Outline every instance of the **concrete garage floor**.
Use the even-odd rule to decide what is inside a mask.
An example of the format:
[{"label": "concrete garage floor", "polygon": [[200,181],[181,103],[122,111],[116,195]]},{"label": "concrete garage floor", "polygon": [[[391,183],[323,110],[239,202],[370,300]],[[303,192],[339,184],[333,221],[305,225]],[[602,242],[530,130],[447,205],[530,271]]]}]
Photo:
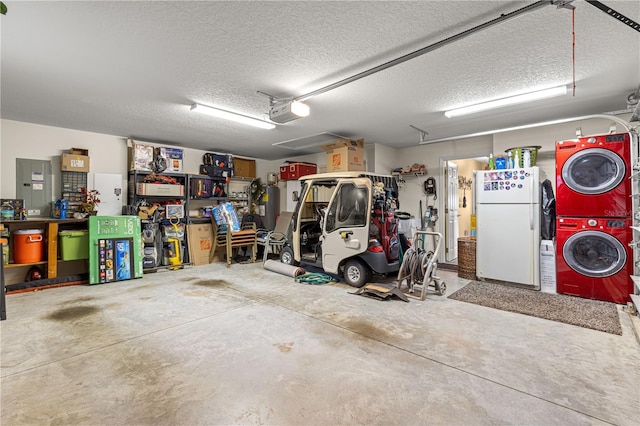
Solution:
[{"label": "concrete garage floor", "polygon": [[[463,425],[500,424],[550,425],[603,424],[637,425],[640,420],[640,350],[628,314],[619,309],[623,335],[615,335],[478,306],[430,294],[425,302],[380,301],[347,293],[354,290],[343,283],[314,286],[294,283],[292,278],[266,271],[259,264],[233,264],[231,268],[216,264],[145,275],[142,279],[96,286],[73,286],[7,296],[9,320],[1,322],[1,424],[128,425],[266,424],[273,425],[430,424]],[[467,283],[454,272],[440,271],[448,286],[448,295]]]}]

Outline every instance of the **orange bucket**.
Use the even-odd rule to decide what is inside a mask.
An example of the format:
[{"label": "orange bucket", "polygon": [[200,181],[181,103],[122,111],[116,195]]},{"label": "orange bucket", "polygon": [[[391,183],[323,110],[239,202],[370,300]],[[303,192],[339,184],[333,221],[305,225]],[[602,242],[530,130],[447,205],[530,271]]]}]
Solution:
[{"label": "orange bucket", "polygon": [[13,240],[14,250],[13,255],[14,263],[18,264],[39,262],[44,260],[44,230],[32,229],[30,230],[18,230],[13,233]]}]

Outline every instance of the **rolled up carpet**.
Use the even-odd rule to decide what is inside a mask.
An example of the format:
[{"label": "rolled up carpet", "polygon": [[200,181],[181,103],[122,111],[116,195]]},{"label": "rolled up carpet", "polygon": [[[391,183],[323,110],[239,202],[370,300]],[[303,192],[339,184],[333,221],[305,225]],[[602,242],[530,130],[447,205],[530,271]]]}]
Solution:
[{"label": "rolled up carpet", "polygon": [[278,261],[272,260],[267,260],[263,265],[264,269],[278,273],[295,278],[306,273],[305,269],[300,267],[286,264]]}]

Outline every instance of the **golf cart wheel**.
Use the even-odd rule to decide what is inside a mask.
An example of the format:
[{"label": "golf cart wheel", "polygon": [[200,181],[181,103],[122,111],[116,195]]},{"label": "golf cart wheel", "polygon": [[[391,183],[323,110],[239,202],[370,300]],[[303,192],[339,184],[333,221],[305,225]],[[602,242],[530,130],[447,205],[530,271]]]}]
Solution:
[{"label": "golf cart wheel", "polygon": [[438,293],[441,297],[442,296],[446,293],[446,283],[442,281],[436,281]]},{"label": "golf cart wheel", "polygon": [[368,267],[358,260],[353,259],[346,262],[343,273],[344,277],[346,283],[353,287],[359,288],[365,285],[371,278],[371,272]]},{"label": "golf cart wheel", "polygon": [[280,256],[280,262],[288,265],[299,266],[299,262],[296,261],[292,250],[291,247],[286,246],[281,249]]}]

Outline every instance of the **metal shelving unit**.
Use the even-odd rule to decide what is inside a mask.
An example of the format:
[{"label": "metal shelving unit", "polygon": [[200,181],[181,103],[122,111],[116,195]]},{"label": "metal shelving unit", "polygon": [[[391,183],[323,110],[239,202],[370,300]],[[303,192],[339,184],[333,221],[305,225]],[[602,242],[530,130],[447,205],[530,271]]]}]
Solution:
[{"label": "metal shelving unit", "polygon": [[[229,184],[225,178],[215,178],[205,175],[187,175],[187,190],[188,194],[185,207],[188,224],[203,223],[210,222],[210,217],[200,215],[196,216],[191,215],[190,212],[194,207],[201,208],[210,206],[214,206],[220,203],[229,201]],[[225,196],[215,196],[215,185],[222,185],[223,187]]]},{"label": "metal shelving unit", "polygon": [[[189,196],[188,191],[188,175],[181,173],[160,173],[158,176],[173,178],[178,184],[182,186],[182,191],[175,191],[174,187],[170,192],[181,193],[180,195],[159,195],[162,191],[152,194],[143,194],[138,191],[138,184],[143,183],[145,178],[153,172],[139,171],[132,170],[128,174],[128,204],[132,206],[137,206],[143,199],[148,203],[157,203],[163,205],[168,201],[175,200],[184,206],[184,217],[180,219],[180,223],[185,229],[182,250],[183,250],[182,261],[181,265],[162,265],[155,267],[142,269],[146,272],[152,272],[161,269],[169,269],[190,264],[186,230],[188,219]],[[159,223],[162,228],[170,225],[169,218],[166,218]],[[142,220],[142,227],[144,230],[149,221]],[[159,184],[156,186],[176,186]],[[164,190],[170,188],[160,188]]]},{"label": "metal shelving unit", "polygon": [[251,211],[251,186],[254,180],[253,178],[235,177],[231,177],[229,183],[229,193],[228,191],[229,200],[233,205],[238,215],[239,220],[241,221],[244,214],[249,214]]}]

